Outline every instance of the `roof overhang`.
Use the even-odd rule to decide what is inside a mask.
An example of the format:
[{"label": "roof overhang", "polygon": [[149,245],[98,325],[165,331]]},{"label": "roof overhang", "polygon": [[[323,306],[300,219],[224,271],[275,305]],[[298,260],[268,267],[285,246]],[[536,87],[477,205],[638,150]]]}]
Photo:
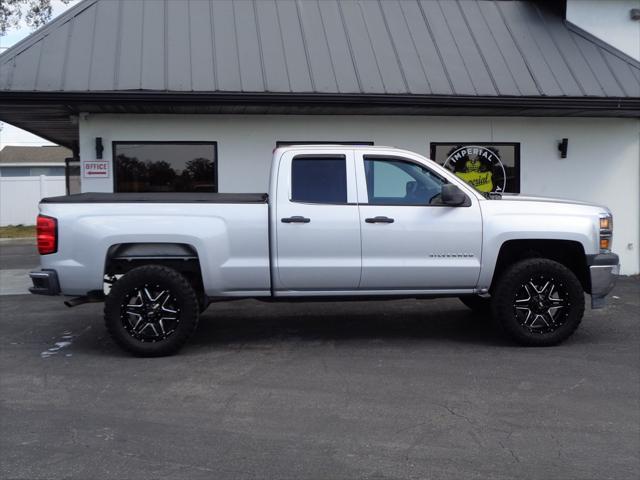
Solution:
[{"label": "roof overhang", "polygon": [[601,117],[640,118],[640,98],[561,97],[409,95],[369,94],[306,94],[194,92],[159,92],[137,91],[99,92],[15,92],[0,92],[0,119],[58,144],[75,149],[78,143],[78,125],[74,117],[82,112],[102,114],[257,114],[280,115],[408,115],[443,116],[514,116],[537,117]]},{"label": "roof overhang", "polygon": [[16,162],[8,163],[4,163],[0,162],[0,167],[64,167],[66,164],[63,162],[34,162],[14,163]]}]

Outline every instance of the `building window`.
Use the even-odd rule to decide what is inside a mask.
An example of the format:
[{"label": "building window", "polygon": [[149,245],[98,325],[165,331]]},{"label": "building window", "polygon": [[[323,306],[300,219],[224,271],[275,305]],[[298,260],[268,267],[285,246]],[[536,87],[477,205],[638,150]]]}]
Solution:
[{"label": "building window", "polygon": [[65,176],[65,171],[64,167],[30,167],[30,176],[38,176],[42,175],[49,176]]},{"label": "building window", "polygon": [[381,158],[365,157],[364,161],[365,173],[367,183],[368,203],[382,205],[428,205],[438,198],[442,189],[442,185],[447,182],[422,166],[411,162],[390,158]]},{"label": "building window", "polygon": [[450,142],[446,143],[432,142],[431,147],[431,158],[451,171],[481,192],[520,193],[520,143],[472,142]]},{"label": "building window", "polygon": [[217,167],[217,146],[215,142],[113,142],[114,173],[114,192],[218,192]]},{"label": "building window", "polygon": [[14,177],[37,176],[43,175],[48,176],[64,176],[64,167],[2,167],[0,170],[0,176],[5,177]]},{"label": "building window", "polygon": [[344,157],[317,157],[295,157],[292,162],[292,193],[291,200],[295,202],[338,204],[347,203],[346,161]]},{"label": "building window", "polygon": [[5,177],[17,177],[30,176],[30,167],[4,167],[0,169],[0,176]]}]

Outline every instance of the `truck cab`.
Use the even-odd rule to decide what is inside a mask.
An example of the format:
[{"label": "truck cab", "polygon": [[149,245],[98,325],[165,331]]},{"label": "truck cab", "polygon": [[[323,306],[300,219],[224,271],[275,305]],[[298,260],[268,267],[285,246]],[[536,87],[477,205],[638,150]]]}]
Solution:
[{"label": "truck cab", "polygon": [[[323,295],[331,291],[343,295],[408,293],[447,291],[473,293],[480,275],[482,239],[482,220],[478,198],[473,189],[458,181],[446,170],[428,165],[418,155],[396,149],[370,147],[346,150],[339,147],[324,147],[321,152],[315,147],[299,148],[276,151],[271,190],[274,194],[271,243],[277,246],[272,259],[277,275],[274,282],[275,290],[279,295],[296,295],[303,291],[308,295]],[[457,190],[457,198],[442,195],[443,187]]]}]

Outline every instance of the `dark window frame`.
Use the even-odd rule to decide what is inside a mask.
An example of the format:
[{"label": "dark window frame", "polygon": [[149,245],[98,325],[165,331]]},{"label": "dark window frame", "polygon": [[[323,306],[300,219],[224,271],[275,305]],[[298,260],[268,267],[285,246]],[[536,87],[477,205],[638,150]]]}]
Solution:
[{"label": "dark window frame", "polygon": [[71,184],[72,168],[77,168],[77,175],[80,179],[81,175],[81,164],[79,158],[71,157],[67,157],[69,158],[65,158],[65,183],[66,195],[71,195]]},{"label": "dark window frame", "polygon": [[292,141],[281,141],[277,140],[276,143],[276,148],[280,148],[292,146],[309,145],[327,145],[350,146],[375,146],[373,141],[360,142],[354,141]]},{"label": "dark window frame", "polygon": [[[306,153],[302,154],[296,155],[291,159],[290,176],[290,189],[289,202],[297,204],[318,205],[354,205],[353,203],[349,203],[348,199],[349,193],[347,155],[343,154],[327,154]],[[345,184],[346,198],[345,202],[325,202],[305,201],[293,200],[293,162],[298,159],[332,159],[343,160],[345,163]]]},{"label": "dark window frame", "polygon": [[514,169],[516,170],[517,174],[513,182],[515,190],[515,192],[507,191],[503,193],[521,193],[521,142],[493,142],[475,141],[465,142],[447,141],[445,142],[430,142],[430,159],[439,164],[435,157],[436,157],[436,150],[437,146],[450,145],[458,144],[459,145],[474,145],[490,147],[496,147],[505,146],[514,147]]},{"label": "dark window frame", "polygon": [[113,191],[118,193],[117,186],[116,150],[116,145],[196,145],[209,145],[213,147],[214,157],[214,167],[215,193],[219,192],[218,150],[218,141],[137,141],[116,141],[118,140],[112,142],[112,160],[113,182]]}]

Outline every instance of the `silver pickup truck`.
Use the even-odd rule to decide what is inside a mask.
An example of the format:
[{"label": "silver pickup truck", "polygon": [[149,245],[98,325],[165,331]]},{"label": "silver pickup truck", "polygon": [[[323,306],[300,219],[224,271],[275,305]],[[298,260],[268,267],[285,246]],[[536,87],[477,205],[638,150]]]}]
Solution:
[{"label": "silver pickup truck", "polygon": [[580,324],[585,308],[584,292],[591,294],[591,308],[602,307],[619,271],[617,255],[611,253],[612,217],[607,208],[574,201],[480,193],[445,168],[415,153],[394,148],[312,145],[275,149],[268,194],[190,193],[86,193],[41,200],[37,234],[42,269],[31,273],[34,294],[76,296],[65,303],[70,306],[90,301],[105,301],[105,325],[115,341],[126,350],[140,356],[166,355],[177,351],[195,331],[200,313],[212,302],[242,298],[284,301],[301,298],[334,300],[457,297],[471,309],[490,315],[513,339],[521,344],[543,346],[559,343],[571,335]]}]

